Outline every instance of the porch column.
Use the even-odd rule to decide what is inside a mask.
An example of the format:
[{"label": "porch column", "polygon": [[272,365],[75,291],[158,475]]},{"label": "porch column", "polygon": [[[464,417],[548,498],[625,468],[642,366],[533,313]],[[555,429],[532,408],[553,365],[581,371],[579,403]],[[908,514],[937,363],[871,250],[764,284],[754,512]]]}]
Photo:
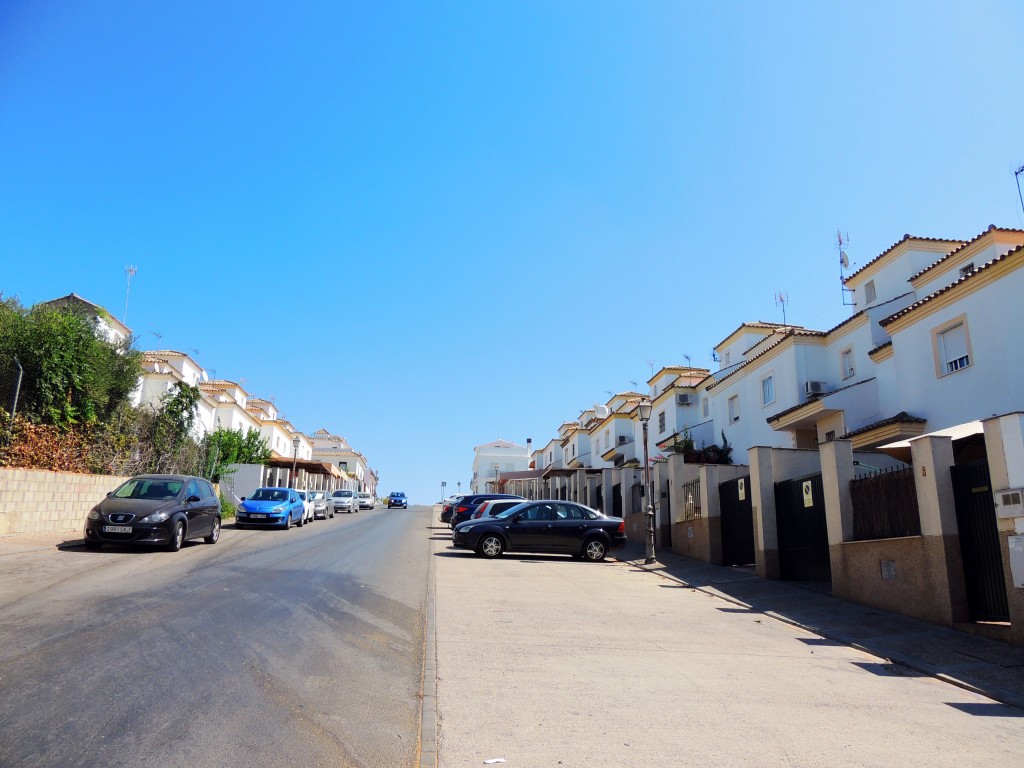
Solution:
[{"label": "porch column", "polygon": [[750,469],[752,509],[754,518],[756,573],[761,578],[777,579],[781,577],[778,543],[774,483],[773,449],[768,447],[752,447],[748,451]]}]

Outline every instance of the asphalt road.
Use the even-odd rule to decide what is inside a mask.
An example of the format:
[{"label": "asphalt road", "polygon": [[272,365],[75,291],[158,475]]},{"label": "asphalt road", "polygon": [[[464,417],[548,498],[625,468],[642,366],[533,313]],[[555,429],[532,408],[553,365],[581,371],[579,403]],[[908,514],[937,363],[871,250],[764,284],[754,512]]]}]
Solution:
[{"label": "asphalt road", "polygon": [[225,529],[219,544],[188,543],[179,554],[107,547],[98,553],[75,547],[0,557],[0,766],[382,766],[411,766],[417,762],[429,547],[424,529],[430,525],[430,508],[376,509],[284,531]]}]

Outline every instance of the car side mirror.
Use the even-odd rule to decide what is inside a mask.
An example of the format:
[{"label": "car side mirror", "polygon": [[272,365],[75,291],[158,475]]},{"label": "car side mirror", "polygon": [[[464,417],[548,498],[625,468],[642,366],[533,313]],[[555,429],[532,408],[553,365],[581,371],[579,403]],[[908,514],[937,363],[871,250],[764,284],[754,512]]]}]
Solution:
[{"label": "car side mirror", "polygon": [[246,499],[246,497],[241,497],[240,500],[242,502],[244,502]]},{"label": "car side mirror", "polygon": [[191,503],[195,503],[200,501],[200,497],[197,495],[190,495],[186,500],[186,502]]},{"label": "car side mirror", "polygon": [[513,516],[513,521],[518,523],[525,519],[525,513],[521,512],[517,513]]},{"label": "car side mirror", "polygon": [[108,497],[112,495],[113,491],[110,491],[106,493],[107,498]]}]

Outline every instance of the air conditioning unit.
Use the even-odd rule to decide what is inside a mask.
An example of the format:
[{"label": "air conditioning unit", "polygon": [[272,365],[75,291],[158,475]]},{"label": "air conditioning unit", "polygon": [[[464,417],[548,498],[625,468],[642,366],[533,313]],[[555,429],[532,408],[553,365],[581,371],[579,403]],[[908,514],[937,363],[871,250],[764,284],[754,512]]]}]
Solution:
[{"label": "air conditioning unit", "polygon": [[824,383],[820,381],[805,381],[805,395],[809,396],[822,394],[824,390]]},{"label": "air conditioning unit", "polygon": [[620,435],[619,437],[618,435],[618,444],[621,445],[625,444],[629,441],[627,436]]},{"label": "air conditioning unit", "polygon": [[676,406],[682,406],[691,405],[693,401],[692,395],[688,394],[676,394]]}]

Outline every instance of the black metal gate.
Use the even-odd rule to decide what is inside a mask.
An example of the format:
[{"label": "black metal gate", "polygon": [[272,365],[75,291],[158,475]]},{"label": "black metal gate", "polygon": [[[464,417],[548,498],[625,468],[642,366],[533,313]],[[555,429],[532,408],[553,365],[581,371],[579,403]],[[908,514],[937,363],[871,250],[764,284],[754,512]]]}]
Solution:
[{"label": "black metal gate", "polygon": [[1001,551],[987,461],[983,460],[950,467],[969,611],[972,619],[978,621],[1010,621]]},{"label": "black metal gate", "polygon": [[755,563],[755,544],[750,482],[750,475],[719,483],[719,493],[721,512],[721,530],[723,565],[747,565]]},{"label": "black metal gate", "polygon": [[671,491],[666,488],[665,497],[660,506],[661,518],[660,527],[661,533],[661,548],[667,549],[671,549],[672,543]]},{"label": "black metal gate", "polygon": [[621,489],[621,484],[614,484],[612,487],[613,498],[612,503],[612,516],[617,517],[623,517],[623,503]]},{"label": "black metal gate", "polygon": [[776,517],[781,577],[786,580],[803,581],[831,581],[831,569],[821,473],[775,484]]}]

